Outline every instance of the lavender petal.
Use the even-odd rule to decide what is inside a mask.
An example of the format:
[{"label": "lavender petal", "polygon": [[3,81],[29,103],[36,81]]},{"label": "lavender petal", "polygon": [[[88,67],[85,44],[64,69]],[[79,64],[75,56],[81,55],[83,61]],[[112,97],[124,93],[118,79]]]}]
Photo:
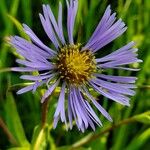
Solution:
[{"label": "lavender petal", "polygon": [[84,89],[85,93],[95,106],[103,115],[104,116],[110,121],[112,122],[112,118],[111,117],[106,111],[94,98],[88,91],[86,87],[84,87]]},{"label": "lavender petal", "polygon": [[59,79],[52,85],[51,85],[45,93],[43,97],[42,98],[41,103],[43,103],[44,102],[47,97],[48,99],[48,97],[54,90],[58,85],[60,81],[60,79]]},{"label": "lavender petal", "polygon": [[[66,84],[65,81],[62,85],[61,91],[60,94],[58,101],[57,107],[54,115],[54,118],[58,118],[60,114],[61,120],[63,122],[65,122],[67,128],[67,124],[65,112],[65,104],[64,106],[65,100],[65,92]],[[56,124],[55,122],[55,126],[56,128]]]},{"label": "lavender petal", "polygon": [[41,46],[39,47],[43,49],[52,55],[55,55],[56,53],[56,52],[45,45],[35,34],[26,24],[23,24],[24,29],[26,33],[27,35],[28,33],[28,35],[32,40],[34,42],[39,46]]},{"label": "lavender petal", "polygon": [[49,38],[52,42],[58,51],[59,46],[60,46],[56,36],[52,27],[52,25],[49,18],[49,11],[48,11],[46,6],[44,4],[43,6],[43,10],[44,16],[40,14],[39,14],[42,25],[44,30]]},{"label": "lavender petal", "polygon": [[111,11],[110,6],[108,6],[102,18],[102,19],[97,27],[95,31],[88,42],[82,50],[90,49],[93,53],[97,52],[100,49],[115,39],[121,35],[125,32],[127,28],[125,26],[124,21],[123,23],[121,19],[119,19],[119,20],[115,22],[116,18],[114,12],[111,16]]},{"label": "lavender petal", "polygon": [[91,81],[89,82],[92,87],[99,93],[108,98],[119,103],[123,105],[129,106],[129,98],[125,96],[115,92],[106,91],[102,89],[103,88],[96,86],[98,85],[94,85],[96,84],[94,83]]},{"label": "lavender petal", "polygon": [[104,88],[108,90],[111,90],[118,93],[132,96],[135,95],[135,92],[129,88],[125,86],[127,85],[125,84],[113,83],[109,82],[99,79],[92,79],[91,81],[102,88]]},{"label": "lavender petal", "polygon": [[67,15],[68,13],[67,20],[67,26],[68,34],[69,42],[70,44],[74,44],[73,38],[73,34],[74,24],[77,12],[78,6],[78,0],[72,0],[74,1],[70,0],[70,5],[68,1],[67,2],[67,8],[68,10]]},{"label": "lavender petal", "polygon": [[136,77],[132,77],[118,76],[107,75],[101,74],[94,74],[96,77],[107,80],[115,82],[126,83],[136,83],[134,82],[138,79]]}]

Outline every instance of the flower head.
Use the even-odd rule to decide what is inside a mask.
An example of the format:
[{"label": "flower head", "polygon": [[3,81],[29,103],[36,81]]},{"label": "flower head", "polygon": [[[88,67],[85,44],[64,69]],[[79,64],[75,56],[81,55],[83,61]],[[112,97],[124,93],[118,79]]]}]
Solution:
[{"label": "flower head", "polygon": [[116,13],[112,13],[109,5],[95,31],[85,46],[79,43],[74,43],[73,35],[73,31],[78,5],[78,0],[67,1],[67,20],[68,42],[64,36],[62,24],[62,4],[59,3],[58,21],[55,17],[49,5],[43,5],[43,15],[40,13],[40,19],[44,30],[55,48],[51,49],[43,43],[27,25],[24,25],[24,31],[30,36],[32,43],[18,36],[11,37],[11,43],[18,53],[26,59],[18,59],[15,61],[25,67],[16,67],[12,68],[13,71],[26,72],[31,73],[35,71],[39,71],[39,75],[23,75],[19,78],[26,80],[34,81],[34,84],[27,86],[16,93],[21,94],[30,91],[36,91],[36,89],[44,84],[47,84],[47,90],[43,96],[41,102],[43,103],[59,85],[61,88],[56,110],[54,116],[54,127],[56,127],[59,119],[67,125],[68,120],[69,122],[69,128],[72,129],[72,122],[75,121],[79,130],[83,131],[90,126],[95,130],[95,124],[102,125],[100,120],[90,104],[95,106],[103,116],[112,121],[111,117],[92,95],[89,88],[106,97],[121,104],[129,106],[129,97],[135,94],[134,90],[135,86],[134,84],[136,79],[135,77],[114,76],[106,74],[102,71],[109,68],[114,69],[120,69],[134,71],[135,69],[126,67],[126,65],[142,61],[137,58],[137,49],[133,48],[136,43],[131,42],[121,48],[102,58],[96,58],[95,54],[103,47],[124,33],[127,28],[121,19],[116,20]]}]

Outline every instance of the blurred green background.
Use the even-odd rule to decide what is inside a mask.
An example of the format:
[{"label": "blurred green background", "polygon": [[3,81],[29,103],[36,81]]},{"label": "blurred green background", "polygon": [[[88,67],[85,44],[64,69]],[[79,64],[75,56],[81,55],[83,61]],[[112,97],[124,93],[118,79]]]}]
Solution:
[{"label": "blurred green background", "polygon": [[[108,111],[115,122],[110,123],[99,114],[99,116],[103,123],[103,127],[98,127],[94,133],[90,128],[84,133],[79,132],[75,126],[72,131],[65,131],[64,125],[60,122],[56,130],[52,129],[53,114],[56,107],[58,94],[57,93],[49,105],[48,118],[48,124],[45,129],[41,129],[39,125],[41,121],[41,106],[40,101],[42,90],[38,90],[35,94],[29,93],[17,96],[15,92],[25,84],[19,77],[20,73],[14,73],[10,72],[10,67],[18,65],[14,62],[17,56],[15,49],[11,48],[7,41],[10,35],[15,35],[26,36],[22,31],[21,23],[25,23],[30,26],[43,41],[49,45],[49,41],[42,29],[38,15],[38,13],[42,13],[42,4],[50,4],[55,15],[57,15],[59,0],[0,0],[0,150],[8,149],[13,150],[29,150],[30,148],[34,150],[74,150],[72,149],[82,150],[146,150],[150,149],[150,67],[150,0],[79,0],[79,8],[75,28],[75,40],[85,43],[93,32],[108,4],[111,4],[112,10],[118,12],[118,18],[121,17],[127,25],[128,29],[125,34],[101,50],[102,54],[109,53],[118,48],[133,40],[136,41],[139,52],[139,58],[143,60],[143,64],[133,64],[132,67],[136,68],[140,67],[142,69],[138,72],[119,71],[117,72],[112,71],[109,73],[113,74],[137,76],[138,78],[137,84],[138,88],[136,89],[137,93],[134,97],[131,98],[131,107],[125,107],[116,103],[108,102],[107,99],[101,96],[99,97],[101,103]],[[61,0],[63,4],[64,17],[66,13],[66,5],[65,0]],[[66,28],[66,16],[63,23]]]}]

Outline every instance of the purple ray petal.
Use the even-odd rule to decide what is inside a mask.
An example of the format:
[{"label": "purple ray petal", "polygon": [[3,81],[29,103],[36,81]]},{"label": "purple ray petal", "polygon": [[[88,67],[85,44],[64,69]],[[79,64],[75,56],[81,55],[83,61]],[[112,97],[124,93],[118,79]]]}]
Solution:
[{"label": "purple ray petal", "polygon": [[83,133],[84,129],[84,128],[82,120],[80,116],[79,112],[75,103],[73,91],[73,88],[74,87],[70,86],[70,90],[69,94],[70,100],[70,104],[73,116],[75,120],[77,126],[80,132],[80,129]]},{"label": "purple ray petal", "polygon": [[[34,57],[35,54],[39,56],[40,58],[43,57],[46,59],[49,58],[53,57],[53,54],[51,54],[47,52],[33,44],[26,40],[20,37],[16,36],[12,37],[11,38],[11,43],[13,46],[14,47],[19,50],[23,52],[27,55],[27,57],[31,58],[35,58]],[[32,53],[32,57],[31,55]]]},{"label": "purple ray petal", "polygon": [[46,80],[42,80],[44,81],[36,81],[34,85],[33,84],[33,88],[32,92],[34,93],[37,89],[38,87],[44,85],[42,84],[46,83]]},{"label": "purple ray petal", "polygon": [[121,66],[122,65],[126,65],[135,63],[139,62],[137,63],[142,62],[140,59],[136,58],[133,58],[128,57],[124,58],[120,59],[122,58],[118,58],[118,60],[113,61],[104,63],[99,65],[99,66],[103,68],[103,67],[105,68],[109,67],[108,68]]},{"label": "purple ray petal", "polygon": [[[95,39],[93,38],[99,34],[101,34],[108,29],[108,26],[106,25],[108,20],[111,18],[112,18],[114,17],[110,17],[111,12],[110,5],[106,8],[106,10],[103,16],[96,29],[90,39],[86,46],[87,47],[88,47],[90,43]],[[115,18],[114,19],[115,21]]]},{"label": "purple ray petal", "polygon": [[67,2],[67,6],[68,10],[67,15],[68,13],[67,20],[67,26],[68,34],[69,42],[70,44],[74,44],[73,38],[73,34],[74,24],[77,12],[78,6],[78,0],[70,0],[70,5],[68,1]]},{"label": "purple ray petal", "polygon": [[123,23],[121,19],[119,19],[119,20],[115,22],[116,18],[115,15],[117,14],[113,13],[111,16],[111,11],[110,6],[108,6],[100,22],[95,31],[88,42],[82,50],[90,49],[92,52],[96,52],[97,51],[115,39],[121,35],[125,32],[127,28],[125,26],[124,21]]},{"label": "purple ray petal", "polygon": [[111,13],[110,4],[106,9],[106,10],[103,16],[96,29],[92,35],[88,42],[83,49],[83,50],[88,49],[89,45],[90,47],[91,42],[93,42],[93,41],[96,35],[97,37],[98,34],[102,34],[103,30],[101,29],[105,27],[104,25],[108,19]]},{"label": "purple ray petal", "polygon": [[[73,97],[72,88],[70,86],[69,91],[69,98],[70,106],[72,113],[72,114],[74,118],[78,128],[79,128],[78,124],[77,117],[74,106],[73,101]],[[70,120],[69,119],[69,121],[70,121]]]},{"label": "purple ray petal", "polygon": [[143,61],[137,58],[137,54],[136,53],[137,49],[133,48],[131,48],[135,45],[134,42],[130,42],[130,43],[126,45],[114,52],[113,52],[110,54],[102,58],[100,58],[96,59],[97,65],[97,67],[102,68],[111,68],[118,69],[131,70],[135,70],[131,68],[121,67],[121,65],[126,65],[139,62],[141,62]]},{"label": "purple ray petal", "polygon": [[[102,126],[102,124],[97,115],[96,114],[93,110],[89,103],[88,103],[88,101],[86,101],[85,99],[84,100],[79,90],[78,94],[80,98],[82,103],[82,102],[84,107],[85,107],[85,109],[86,110],[88,115],[97,125]],[[92,125],[91,127],[93,128],[92,126],[94,125],[90,124],[90,125]],[[95,127],[94,128],[95,128]]]},{"label": "purple ray petal", "polygon": [[[109,66],[105,67],[107,66],[103,67],[103,69],[110,69],[108,68],[113,69],[125,70],[132,71],[139,71],[140,69],[131,68],[125,67],[107,67]],[[101,66],[99,65],[96,66],[101,69]]]},{"label": "purple ray petal", "polygon": [[73,115],[71,103],[71,93],[69,89],[68,100],[68,116],[70,128],[71,130],[72,128],[73,124],[72,126]]},{"label": "purple ray petal", "polygon": [[55,83],[51,85],[45,93],[43,97],[42,98],[41,103],[43,103],[44,102],[47,97],[48,99],[49,94],[50,96],[51,94],[55,89],[58,85],[60,81],[60,79],[58,79]]},{"label": "purple ray petal", "polygon": [[111,31],[106,35],[104,35],[106,36],[100,39],[100,40],[95,42],[94,44],[89,47],[89,49],[93,50],[94,54],[96,52],[103,47],[114,40],[115,39],[117,38],[124,33],[127,29],[127,27],[122,27],[122,24],[120,27],[116,27],[116,30],[111,33]]},{"label": "purple ray petal", "polygon": [[74,88],[72,88],[72,94],[73,100],[72,101],[74,108],[75,112],[77,116],[78,127],[81,128],[81,127],[83,123],[82,117],[78,109],[78,107],[76,103],[76,99],[74,91]]},{"label": "purple ray petal", "polygon": [[25,93],[29,91],[32,91],[32,89],[34,93],[35,91],[39,86],[43,85],[46,81],[44,80],[45,81],[40,81],[39,83],[39,81],[34,83],[34,84],[27,86],[21,89],[17,92],[17,94],[21,94]]},{"label": "purple ray petal", "polygon": [[58,28],[59,26],[61,40],[63,44],[66,44],[63,31],[62,20],[62,5],[60,1],[59,3],[59,8],[58,21]]},{"label": "purple ray petal", "polygon": [[132,96],[135,95],[135,91],[132,90],[127,87],[126,88],[126,84],[113,83],[105,81],[100,79],[95,79],[95,78],[91,80],[92,82],[101,87],[106,89],[107,90],[111,90],[118,93]]},{"label": "purple ray petal", "polygon": [[114,55],[107,57],[106,55],[105,57],[96,59],[96,62],[99,63],[103,64],[104,63],[114,61],[118,61],[122,59],[128,58],[130,59],[128,60],[133,59],[137,57],[137,54],[133,53],[131,52],[133,51],[127,51],[125,52],[124,52]]},{"label": "purple ray petal", "polygon": [[22,94],[27,92],[33,90],[33,85],[29,85],[29,86],[23,88],[18,91],[17,94]]},{"label": "purple ray petal", "polygon": [[80,104],[82,107],[85,117],[86,117],[89,124],[92,128],[94,130],[95,130],[95,126],[93,122],[93,120],[96,124],[101,125],[100,121],[96,115],[97,114],[93,113],[95,111],[92,112],[90,111],[88,105],[87,107],[88,103],[87,105],[88,101],[86,104],[86,100],[84,100],[78,88],[77,92],[79,99],[80,97],[80,103],[82,104]]},{"label": "purple ray petal", "polygon": [[34,43],[35,43],[43,49],[49,53],[54,55],[55,53],[56,55],[56,52],[48,47],[44,44],[43,43],[35,34],[26,24],[23,24],[24,29],[26,33],[27,34],[28,34]]},{"label": "purple ray petal", "polygon": [[27,68],[22,67],[15,67],[11,68],[12,71],[21,72],[29,72],[38,71],[34,68],[32,68],[26,67]]},{"label": "purple ray petal", "polygon": [[63,33],[62,24],[62,6],[60,1],[59,6],[59,10],[58,19],[58,23],[57,23],[53,13],[52,12],[52,11],[49,5],[46,6],[49,17],[50,20],[55,30],[55,32],[62,43],[64,46],[65,42]]},{"label": "purple ray petal", "polygon": [[54,130],[57,126],[59,120],[59,116],[58,116],[54,118],[53,125]]},{"label": "purple ray petal", "polygon": [[83,96],[82,96],[80,91],[82,90],[79,91],[78,89],[78,94],[81,100],[81,101],[86,109],[90,117],[96,124],[101,125],[102,125],[102,124],[95,112],[94,112],[92,108],[88,102],[87,100],[83,99]]},{"label": "purple ray petal", "polygon": [[98,73],[94,74],[95,76],[100,78],[115,82],[126,83],[136,83],[134,82],[138,79],[135,77],[131,77],[117,76],[108,75],[100,74],[96,74]]},{"label": "purple ray petal", "polygon": [[32,62],[39,62],[47,64],[49,64],[49,61],[45,58],[37,53],[33,53],[28,51],[24,51],[19,48],[15,47],[17,48],[16,51],[18,53],[28,60]]},{"label": "purple ray petal", "polygon": [[40,62],[44,63],[49,64],[49,61],[46,60],[50,58],[53,56],[39,48],[31,43],[30,43],[27,41],[19,37],[16,36],[12,38],[11,41],[13,45],[16,49],[17,52],[28,60],[34,62]]},{"label": "purple ray petal", "polygon": [[128,52],[128,54],[132,54],[133,53],[132,48],[132,47],[136,45],[135,44],[133,41],[131,42],[117,50],[108,55],[107,55],[104,57],[96,59],[97,64],[99,62],[101,62],[108,61],[116,59],[117,57],[123,54],[125,53],[123,52]]},{"label": "purple ray petal", "polygon": [[35,63],[37,62],[30,62],[26,60],[18,59],[15,61],[20,64],[25,65],[27,67],[36,68],[36,70],[40,70],[41,68],[47,70],[55,69],[54,68],[54,64],[53,66],[50,62],[49,65],[44,63],[39,62]]},{"label": "purple ray petal", "polygon": [[83,107],[79,101],[80,101],[79,96],[78,98],[77,93],[75,87],[73,90],[74,100],[77,112],[80,112],[76,114],[80,115],[81,118],[84,123],[86,129],[88,126],[88,121],[84,113],[83,108]]},{"label": "purple ray petal", "polygon": [[24,75],[20,76],[20,78],[26,80],[30,80],[34,81],[47,79],[52,78],[57,74],[52,73],[54,74],[46,75],[42,75],[44,76],[38,75],[39,76],[28,75]]},{"label": "purple ray petal", "polygon": [[47,12],[46,13],[48,14],[50,21],[54,28],[57,35],[59,36],[59,30],[58,25],[55,18],[53,13],[49,5],[45,5],[47,6],[43,5],[46,7]]},{"label": "purple ray petal", "polygon": [[94,98],[88,91],[86,87],[83,87],[86,95],[87,95],[87,96],[92,102],[95,106],[102,114],[104,116],[110,121],[112,121],[112,118],[111,117],[106,111]]},{"label": "purple ray petal", "polygon": [[[67,128],[67,124],[65,112],[65,104],[64,106],[65,102],[65,91],[66,85],[65,81],[62,85],[61,91],[60,94],[58,101],[57,107],[55,112],[54,117],[55,118],[59,117],[60,114],[61,120],[63,122],[65,122]],[[55,129],[57,125],[56,122],[54,127]]]},{"label": "purple ray petal", "polygon": [[107,55],[104,57],[96,59],[97,64],[98,63],[101,63],[113,61],[121,59],[129,58],[129,60],[137,57],[136,51],[138,50],[134,48],[132,48],[135,44],[134,42],[130,42],[130,43],[115,51],[108,55]]},{"label": "purple ray petal", "polygon": [[108,98],[119,103],[123,105],[129,106],[129,98],[125,96],[118,94],[114,92],[113,93],[111,92],[110,94],[110,92],[103,89],[102,88],[97,86],[98,85],[94,85],[96,84],[94,83],[91,81],[89,82],[92,87],[99,93]]},{"label": "purple ray petal", "polygon": [[44,5],[43,4],[43,8],[44,18],[43,15],[39,14],[42,25],[44,30],[49,38],[52,42],[56,48],[57,50],[59,46],[59,43],[55,34],[53,30],[52,25],[49,18],[49,11],[48,11],[46,6]]}]

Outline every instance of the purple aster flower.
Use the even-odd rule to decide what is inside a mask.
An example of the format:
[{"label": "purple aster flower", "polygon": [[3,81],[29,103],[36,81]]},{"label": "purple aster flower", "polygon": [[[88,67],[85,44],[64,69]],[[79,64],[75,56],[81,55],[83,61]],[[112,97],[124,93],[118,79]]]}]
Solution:
[{"label": "purple aster flower", "polygon": [[[97,108],[100,113],[109,120],[112,121],[111,117],[106,111],[91,94],[90,88],[109,99],[117,102],[123,105],[129,106],[129,96],[133,96],[135,93],[134,91],[136,78],[132,77],[116,76],[104,74],[103,70],[108,69],[120,69],[133,71],[137,69],[127,67],[127,65],[137,62],[142,62],[137,57],[137,49],[133,48],[136,43],[131,42],[121,48],[102,58],[95,58],[95,54],[99,51],[106,45],[124,33],[127,28],[121,19],[117,20],[116,17],[116,13],[112,13],[109,5],[95,31],[85,46],[84,46],[79,43],[74,43],[73,34],[74,25],[78,6],[78,0],[67,1],[67,24],[68,42],[64,36],[62,24],[62,4],[59,3],[58,21],[55,17],[49,5],[43,5],[43,15],[40,13],[40,19],[44,30],[55,48],[51,49],[43,43],[27,25],[23,25],[25,33],[28,34],[32,42],[30,42],[18,36],[11,37],[11,43],[18,53],[26,59],[17,59],[16,62],[24,66],[22,67],[16,67],[12,68],[13,71],[24,72],[29,72],[31,75],[23,75],[19,78],[32,81],[34,84],[28,86],[18,91],[17,94],[21,94],[30,91],[36,91],[36,89],[44,84],[47,85],[47,90],[41,100],[42,103],[49,97],[56,88],[60,86],[61,88],[56,110],[54,116],[54,129],[60,119],[63,122],[72,129],[74,119],[79,130],[83,132],[90,126],[95,131],[95,124],[102,125],[100,120],[94,111],[91,105]],[[37,70],[40,74],[36,76],[31,73]]]}]

